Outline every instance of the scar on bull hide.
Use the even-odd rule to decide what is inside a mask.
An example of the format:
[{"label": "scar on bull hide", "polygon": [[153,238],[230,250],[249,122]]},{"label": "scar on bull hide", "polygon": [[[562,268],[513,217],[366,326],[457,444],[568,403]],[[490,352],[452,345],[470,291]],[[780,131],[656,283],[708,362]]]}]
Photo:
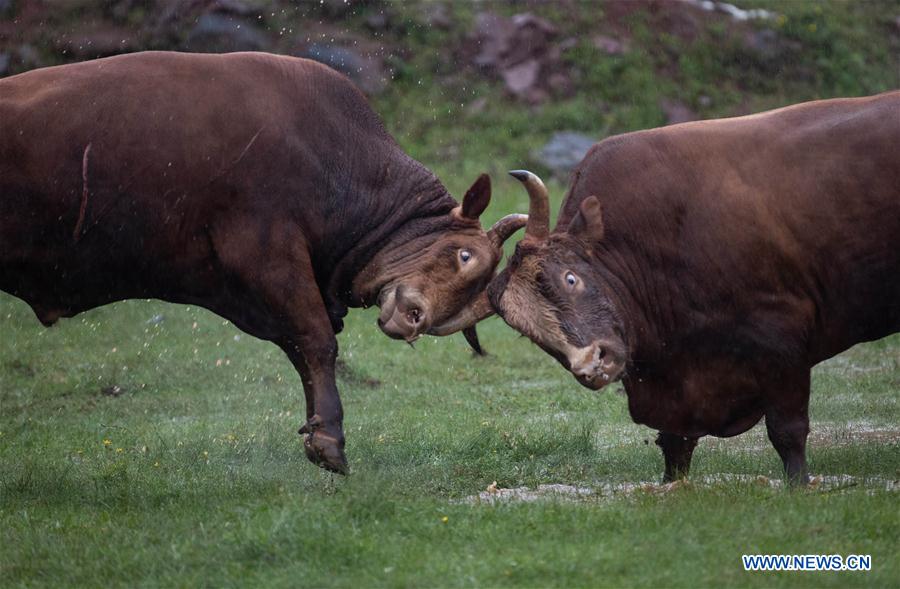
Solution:
[{"label": "scar on bull hide", "polygon": [[82,160],[82,180],[83,186],[78,218],[73,231],[73,240],[75,244],[80,240],[83,223],[85,218],[89,195],[88,178],[88,170],[89,156],[91,149],[93,143],[88,143],[84,150]]}]

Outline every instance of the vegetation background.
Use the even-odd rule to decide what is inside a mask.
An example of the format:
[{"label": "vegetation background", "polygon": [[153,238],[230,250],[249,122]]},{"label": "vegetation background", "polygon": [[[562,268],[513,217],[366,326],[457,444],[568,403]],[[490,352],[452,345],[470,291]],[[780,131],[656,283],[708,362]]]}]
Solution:
[{"label": "vegetation background", "polygon": [[[731,440],[702,439],[689,486],[657,487],[663,466],[650,430],[632,424],[620,386],[597,394],[582,389],[550,358],[494,318],[479,327],[489,357],[473,359],[461,338],[425,339],[414,351],[379,334],[373,311],[352,312],[339,342],[351,477],[334,477],[307,464],[296,432],[304,412],[299,379],[279,351],[201,309],[140,300],[111,305],[43,329],[23,302],[2,294],[0,305],[0,586],[298,586],[897,586],[900,582],[900,406],[900,337],[862,345],[819,366],[814,373],[809,465],[822,482],[808,490],[787,493],[776,485],[782,468],[761,427]],[[295,2],[260,0],[0,0],[0,77],[38,67],[145,49],[262,50],[316,57],[346,71],[363,88],[397,140],[459,196],[482,170],[491,173],[496,191],[486,221],[526,208],[524,195],[504,171],[525,166],[547,177],[556,205],[565,190],[566,166],[540,150],[562,130],[593,138],[690,119],[740,115],[805,100],[870,94],[900,87],[900,1],[734,0],[756,18],[720,5],[672,1]],[[740,565],[744,553],[872,554],[873,570],[866,573],[748,573]],[[506,489],[570,484],[534,501],[474,501],[491,484]]]}]

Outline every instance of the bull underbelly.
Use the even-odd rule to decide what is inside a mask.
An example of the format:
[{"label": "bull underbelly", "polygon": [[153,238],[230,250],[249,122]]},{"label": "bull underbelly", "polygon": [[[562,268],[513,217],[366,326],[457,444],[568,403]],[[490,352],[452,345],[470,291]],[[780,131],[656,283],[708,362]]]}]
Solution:
[{"label": "bull underbelly", "polygon": [[60,260],[49,264],[20,264],[0,266],[0,289],[21,299],[31,306],[37,317],[45,325],[51,325],[61,318],[71,317],[88,310],[122,300],[155,298],[172,302],[196,302],[196,298],[180,289],[178,275],[173,272],[166,281],[147,280],[148,276],[158,274],[143,264],[137,265],[143,272],[98,264],[83,266],[72,265],[70,260]]},{"label": "bull underbelly", "polygon": [[744,433],[756,425],[763,418],[763,411],[760,407],[760,403],[750,403],[745,407],[739,407],[735,410],[717,412],[694,410],[698,408],[684,407],[674,413],[662,414],[640,410],[631,411],[632,418],[635,422],[663,432],[689,437],[697,438],[706,436],[731,437]]},{"label": "bull underbelly", "polygon": [[700,437],[710,435],[721,437],[731,437],[745,432],[758,423],[764,414],[764,389],[750,369],[741,370],[732,364],[718,360],[707,362],[705,370],[680,371],[664,379],[654,379],[643,377],[630,377],[625,383],[630,415],[635,422],[668,433],[689,437]]}]

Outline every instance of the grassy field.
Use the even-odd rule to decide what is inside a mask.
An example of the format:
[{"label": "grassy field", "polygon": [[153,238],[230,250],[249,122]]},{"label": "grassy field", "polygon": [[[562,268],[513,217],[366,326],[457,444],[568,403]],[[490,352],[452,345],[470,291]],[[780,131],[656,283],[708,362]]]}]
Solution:
[{"label": "grassy field", "polygon": [[[305,461],[296,430],[304,410],[298,379],[279,349],[248,337],[206,311],[154,302],[129,302],[99,309],[45,331],[22,303],[5,296],[0,303],[0,584],[128,585],[405,586],[621,586],[769,585],[895,586],[900,578],[900,516],[896,487],[900,474],[900,411],[896,394],[900,381],[900,337],[858,347],[815,370],[809,457],[812,473],[832,477],[817,488],[793,493],[756,482],[757,475],[780,478],[780,464],[760,428],[730,440],[704,439],[695,454],[692,485],[665,493],[654,487],[630,491],[620,483],[658,481],[663,465],[649,430],[631,423],[621,391],[596,394],[579,388],[552,360],[493,318],[481,329],[490,357],[473,360],[461,338],[425,339],[414,350],[380,335],[371,312],[354,313],[340,339],[344,361],[341,380],[352,475],[345,478],[323,473]],[[744,573],[739,560],[742,553],[872,554],[873,570],[868,573]],[[587,496],[491,505],[465,502],[495,481],[502,488],[558,483],[592,488]]]},{"label": "grassy field", "polygon": [[[461,337],[423,339],[414,350],[379,333],[373,311],[352,311],[340,340],[342,392],[351,476],[337,478],[307,463],[296,431],[306,416],[299,379],[280,351],[201,309],[137,300],[104,307],[44,330],[23,302],[0,294],[0,586],[409,586],[474,587],[487,586],[882,586],[900,586],[900,336],[860,346],[819,366],[814,372],[809,463],[822,484],[792,493],[769,483],[781,478],[781,465],[761,426],[735,439],[703,439],[696,451],[690,485],[661,489],[662,457],[653,443],[655,432],[631,423],[620,385],[598,394],[582,388],[548,356],[493,317],[479,327],[487,358],[473,358]],[[458,198],[482,170],[493,175],[495,196],[484,221],[527,208],[522,188],[503,172],[532,164],[530,154],[558,129],[603,135],[663,124],[660,98],[677,98],[705,117],[731,115],[819,97],[868,94],[900,86],[897,46],[885,41],[900,6],[895,2],[783,2],[756,0],[740,5],[778,9],[777,31],[799,49],[782,63],[754,62],[724,26],[708,26],[691,42],[658,32],[650,13],[630,16],[631,52],[599,60],[588,39],[604,5],[591,3],[577,19],[552,2],[529,5],[578,41],[564,59],[579,71],[578,92],[535,109],[504,98],[496,82],[474,74],[454,75],[455,60],[442,49],[462,44],[478,4],[454,3],[455,26],[446,31],[415,27],[412,2],[394,6],[409,26],[387,34],[389,42],[407,43],[407,57],[389,90],[373,102],[405,149],[436,171]],[[872,554],[871,573],[744,573],[740,559],[744,553]],[[538,501],[484,502],[470,500],[493,483],[505,489],[563,483],[589,489],[581,495],[548,495]],[[549,182],[556,210],[565,185]],[[493,10],[514,13],[519,6],[490,2]]]}]

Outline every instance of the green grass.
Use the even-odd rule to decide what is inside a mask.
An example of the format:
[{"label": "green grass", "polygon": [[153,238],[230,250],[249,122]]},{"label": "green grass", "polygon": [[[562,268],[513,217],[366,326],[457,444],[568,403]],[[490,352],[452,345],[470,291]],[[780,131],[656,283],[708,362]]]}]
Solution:
[{"label": "green grass", "polygon": [[[875,94],[900,87],[900,40],[894,20],[900,9],[898,0],[868,0],[864,2],[755,0],[736,2],[746,8],[767,8],[780,15],[775,20],[736,24],[722,16],[698,16],[695,35],[678,36],[669,22],[649,8],[638,9],[616,24],[603,19],[606,2],[579,0],[572,2],[491,3],[485,6],[463,2],[450,4],[453,26],[448,30],[432,29],[416,20],[420,3],[409,2],[391,6],[403,26],[384,35],[385,42],[403,44],[404,60],[395,62],[397,76],[384,95],[373,98],[376,106],[402,144],[451,184],[462,175],[458,190],[483,170],[499,174],[512,167],[530,166],[537,173],[547,172],[531,156],[557,130],[575,130],[598,138],[664,124],[661,99],[680,100],[703,118],[733,116],[821,98]],[[500,83],[485,75],[456,55],[470,46],[476,12],[482,10],[511,14],[529,11],[550,21],[572,46],[561,54],[575,85],[574,94],[557,96],[534,108],[505,97]],[[600,33],[627,41],[630,49],[623,55],[608,56],[595,49],[590,39]],[[752,32],[770,29],[778,36],[777,50],[771,54],[755,52],[745,40]],[[482,109],[471,109],[481,99]]]},{"label": "green grass", "polygon": [[[41,327],[24,304],[4,295],[0,305],[0,565],[0,585],[58,584],[74,585],[293,586],[300,580],[318,586],[524,586],[893,585],[900,579],[897,492],[884,490],[886,481],[900,478],[897,389],[900,382],[900,337],[856,348],[816,370],[811,414],[815,425],[809,456],[814,474],[858,476],[856,487],[790,492],[753,483],[757,475],[780,478],[780,464],[759,427],[734,440],[703,440],[694,458],[693,486],[662,494],[642,492],[592,496],[577,502],[552,501],[491,506],[458,503],[496,481],[501,487],[561,483],[598,487],[608,483],[657,481],[663,467],[650,430],[631,424],[622,394],[582,390],[548,357],[493,318],[481,330],[490,357],[473,360],[461,338],[425,339],[415,349],[385,340],[375,327],[373,312],[353,312],[340,342],[345,365],[340,378],[352,475],[344,479],[321,472],[305,461],[296,431],[304,411],[298,378],[276,347],[253,339],[206,311],[154,302],[129,302],[101,308],[47,330]],[[870,573],[744,573],[741,553],[871,553],[874,564]],[[744,479],[707,483],[707,476],[745,475]],[[125,391],[115,398],[101,392],[114,384]],[[157,313],[166,317],[158,326],[146,322]]]}]

